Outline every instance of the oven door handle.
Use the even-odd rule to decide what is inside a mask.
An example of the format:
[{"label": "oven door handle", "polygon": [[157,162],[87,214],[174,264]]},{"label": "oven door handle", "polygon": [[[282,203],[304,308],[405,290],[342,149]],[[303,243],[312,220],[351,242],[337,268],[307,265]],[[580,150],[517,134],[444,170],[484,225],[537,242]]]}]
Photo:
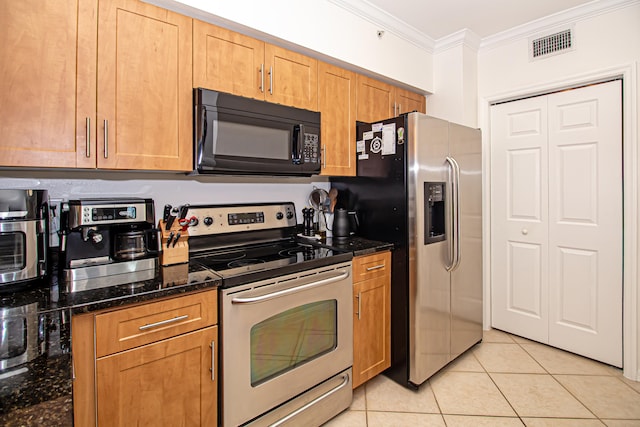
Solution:
[{"label": "oven door handle", "polygon": [[284,296],[293,293],[299,292],[345,279],[350,276],[348,271],[344,271],[338,275],[306,284],[278,291],[263,295],[252,297],[235,297],[231,300],[232,304],[246,304],[257,303]]}]

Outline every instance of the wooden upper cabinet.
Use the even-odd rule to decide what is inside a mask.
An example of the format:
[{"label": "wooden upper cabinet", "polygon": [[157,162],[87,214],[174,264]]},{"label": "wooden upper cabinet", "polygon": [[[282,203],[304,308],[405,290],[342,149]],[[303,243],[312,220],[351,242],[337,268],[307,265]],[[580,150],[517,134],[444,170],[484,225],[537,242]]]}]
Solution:
[{"label": "wooden upper cabinet", "polygon": [[97,165],[101,168],[124,169],[180,170],[192,170],[192,19],[185,16],[135,0],[100,0],[98,18],[98,61],[97,136],[98,142]]},{"label": "wooden upper cabinet", "polygon": [[294,52],[269,44],[265,44],[265,99],[268,101],[314,111],[318,111],[318,65],[316,59]]},{"label": "wooden upper cabinet", "polygon": [[357,77],[358,86],[357,97],[357,109],[356,120],[368,123],[389,118],[394,117],[395,87],[391,85],[359,74]]},{"label": "wooden upper cabinet", "polygon": [[355,133],[356,111],[356,73],[319,61],[319,94],[318,98],[321,117],[322,164],[321,175],[334,176],[356,176],[356,137]]},{"label": "wooden upper cabinet", "polygon": [[264,53],[265,43],[255,39],[232,31],[196,20],[193,20],[193,26],[193,81],[194,87],[200,87],[251,98],[264,99]]},{"label": "wooden upper cabinet", "polygon": [[415,111],[426,113],[426,100],[425,96],[420,94],[409,91],[405,89],[400,88],[396,88],[396,94],[395,98],[396,102],[396,110],[398,114]]},{"label": "wooden upper cabinet", "polygon": [[177,170],[192,170],[192,122],[191,19],[136,0],[101,0],[98,7],[97,0],[43,2],[28,0],[17,2],[1,2],[0,9],[4,27],[0,38],[0,166]]},{"label": "wooden upper cabinet", "polygon": [[194,86],[306,109],[314,111],[318,111],[318,67],[316,59],[201,21],[194,20],[194,61],[193,66]]},{"label": "wooden upper cabinet", "polygon": [[[34,0],[0,2],[0,15],[3,29],[0,33],[0,166],[45,167],[49,166],[72,167],[76,166],[76,151],[85,146],[82,140],[76,140],[76,103],[91,105],[92,99],[95,107],[95,83],[86,87],[80,82],[76,88],[76,69],[83,66],[85,48],[90,49],[95,37],[95,23],[86,25],[95,14],[95,1],[81,1],[69,0],[50,2]],[[85,42],[77,55],[76,45]],[[82,126],[82,138],[84,138],[84,120]],[[95,71],[95,58],[92,65]],[[88,29],[89,34],[82,33]]]}]

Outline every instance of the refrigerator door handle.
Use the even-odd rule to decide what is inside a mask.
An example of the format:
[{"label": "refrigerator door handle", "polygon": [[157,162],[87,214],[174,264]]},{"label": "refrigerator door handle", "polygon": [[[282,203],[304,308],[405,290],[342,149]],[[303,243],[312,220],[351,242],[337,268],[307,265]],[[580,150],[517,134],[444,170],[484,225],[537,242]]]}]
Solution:
[{"label": "refrigerator door handle", "polygon": [[460,215],[459,192],[459,188],[460,170],[457,161],[452,157],[447,157],[446,160],[449,165],[449,180],[451,188],[451,210],[450,214],[451,224],[451,249],[450,256],[451,264],[446,266],[446,271],[452,271],[456,269],[460,262],[460,244],[459,239],[460,235],[459,224]]}]

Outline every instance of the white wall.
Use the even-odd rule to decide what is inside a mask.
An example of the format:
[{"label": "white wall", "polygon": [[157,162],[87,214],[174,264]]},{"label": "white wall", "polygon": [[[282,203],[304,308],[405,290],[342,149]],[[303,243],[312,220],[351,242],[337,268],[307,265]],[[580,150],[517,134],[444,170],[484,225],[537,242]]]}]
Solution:
[{"label": "white wall", "polygon": [[478,48],[475,42],[467,39],[476,37],[471,34],[466,35],[464,31],[459,34],[460,39],[445,48],[438,49],[434,56],[434,94],[429,96],[427,112],[431,115],[471,127],[478,127],[477,74]]},{"label": "white wall", "polygon": [[[366,70],[372,76],[379,75],[419,90],[433,92],[433,66],[431,53],[395,34],[391,31],[357,16],[328,0],[278,0],[259,2],[248,0],[222,1],[196,0],[144,0],[151,3],[267,41],[275,37],[275,42],[296,50],[290,43],[302,48],[303,53],[321,57],[325,55],[332,58],[332,62],[350,68]],[[377,30],[386,30],[382,38],[377,37]]]},{"label": "white wall", "polygon": [[[587,83],[609,76],[620,75],[624,77],[623,83],[625,180],[625,300],[624,304],[625,376],[640,381],[640,324],[638,314],[640,303],[640,293],[638,287],[638,202],[640,198],[638,176],[639,154],[638,145],[638,124],[640,120],[638,109],[640,94],[638,69],[640,62],[640,1],[621,2],[622,7],[574,21],[575,49],[570,52],[535,61],[528,61],[528,37],[519,37],[480,48],[478,60],[478,76],[479,122],[483,130],[485,153],[489,152],[489,127],[488,102],[506,100]],[[486,240],[484,252],[488,253],[488,238]],[[634,358],[629,357],[629,348],[633,349]],[[485,188],[489,188],[489,182],[485,177]],[[487,205],[490,199],[488,194],[485,199]],[[485,277],[488,284],[491,277]],[[484,216],[488,221],[488,211]],[[489,223],[485,220],[485,229]]]}]

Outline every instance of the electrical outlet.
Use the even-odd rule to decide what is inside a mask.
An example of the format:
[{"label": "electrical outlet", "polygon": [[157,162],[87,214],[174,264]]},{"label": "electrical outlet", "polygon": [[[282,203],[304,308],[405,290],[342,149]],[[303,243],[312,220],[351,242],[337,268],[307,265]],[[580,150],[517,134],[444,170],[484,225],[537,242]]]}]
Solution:
[{"label": "electrical outlet", "polygon": [[55,247],[59,246],[59,237],[58,232],[60,229],[60,215],[62,199],[49,198],[49,247]]}]

